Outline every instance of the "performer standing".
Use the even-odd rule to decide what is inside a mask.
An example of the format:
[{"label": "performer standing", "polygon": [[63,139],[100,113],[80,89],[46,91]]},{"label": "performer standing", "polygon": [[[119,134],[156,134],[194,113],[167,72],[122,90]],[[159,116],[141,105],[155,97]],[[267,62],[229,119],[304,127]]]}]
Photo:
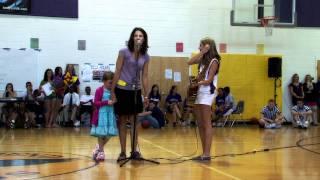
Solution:
[{"label": "performer standing", "polygon": [[220,61],[220,57],[217,51],[215,41],[209,38],[205,38],[200,41],[200,48],[199,46],[200,53],[190,59],[188,62],[189,65],[195,64],[199,64],[199,73],[197,77],[197,83],[198,89],[194,109],[195,114],[198,124],[201,141],[203,152],[203,154],[197,157],[194,157],[193,160],[203,161],[207,161],[211,160],[210,152],[211,148],[212,140],[211,109],[212,104],[215,97],[215,90],[217,86],[217,81],[219,69]]},{"label": "performer standing", "polygon": [[[115,106],[115,112],[119,118],[119,128],[120,136],[121,152],[117,161],[121,161],[126,159],[126,141],[127,129],[126,124],[129,120],[133,125],[134,115],[142,112],[143,108],[142,98],[141,83],[141,74],[142,76],[142,84],[144,95],[143,95],[145,103],[148,103],[148,72],[149,56],[147,52],[148,48],[148,38],[147,34],[144,29],[140,28],[134,28],[130,36],[127,47],[119,51],[118,59],[117,59],[115,75],[113,80],[112,93],[113,100],[116,101]],[[137,142],[137,132],[134,146],[134,152],[131,152],[131,156],[136,159],[140,158],[141,154],[136,150]],[[136,127],[131,126],[131,135],[133,138],[133,128]],[[135,133],[137,131],[135,128]]]}]

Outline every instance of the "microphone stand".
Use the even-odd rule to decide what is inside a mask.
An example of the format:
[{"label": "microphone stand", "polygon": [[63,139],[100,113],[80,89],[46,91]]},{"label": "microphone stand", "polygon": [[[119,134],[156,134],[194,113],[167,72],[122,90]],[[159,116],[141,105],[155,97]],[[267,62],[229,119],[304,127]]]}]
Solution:
[{"label": "microphone stand", "polygon": [[135,145],[137,142],[137,131],[136,133],[137,125],[137,114],[138,116],[137,109],[137,98],[143,98],[141,97],[137,97],[138,93],[138,81],[139,71],[140,73],[138,66],[138,60],[136,60],[136,77],[134,80],[133,88],[134,92],[134,119],[133,124],[131,127],[131,152],[130,157],[126,158],[120,165],[121,168],[123,166],[130,161],[134,160],[141,161],[145,161],[156,164],[160,164],[159,162],[141,157],[141,153],[139,158],[135,157],[134,156],[134,152],[136,151],[135,146]]}]

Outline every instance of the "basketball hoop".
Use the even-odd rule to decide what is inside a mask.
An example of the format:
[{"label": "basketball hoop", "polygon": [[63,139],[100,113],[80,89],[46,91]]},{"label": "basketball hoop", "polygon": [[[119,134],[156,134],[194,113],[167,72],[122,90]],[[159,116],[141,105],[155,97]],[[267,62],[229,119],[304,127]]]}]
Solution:
[{"label": "basketball hoop", "polygon": [[276,17],[274,16],[267,16],[260,19],[261,27],[262,25],[265,29],[265,35],[268,36],[272,36],[272,33],[274,25],[276,21]]}]

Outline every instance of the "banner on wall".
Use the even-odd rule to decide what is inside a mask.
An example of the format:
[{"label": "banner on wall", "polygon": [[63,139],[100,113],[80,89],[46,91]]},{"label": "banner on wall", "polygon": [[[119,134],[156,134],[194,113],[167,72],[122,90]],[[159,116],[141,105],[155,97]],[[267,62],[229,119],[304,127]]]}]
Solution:
[{"label": "banner on wall", "polygon": [[30,12],[30,0],[0,0],[0,13],[6,13],[11,14],[9,13],[18,14],[26,14]]},{"label": "banner on wall", "polygon": [[105,71],[110,71],[114,72],[115,70],[115,64],[111,64],[107,65],[100,63],[85,63],[82,68],[81,74],[82,76],[82,81],[85,82],[89,82],[96,81],[100,82],[102,81],[102,77]]}]

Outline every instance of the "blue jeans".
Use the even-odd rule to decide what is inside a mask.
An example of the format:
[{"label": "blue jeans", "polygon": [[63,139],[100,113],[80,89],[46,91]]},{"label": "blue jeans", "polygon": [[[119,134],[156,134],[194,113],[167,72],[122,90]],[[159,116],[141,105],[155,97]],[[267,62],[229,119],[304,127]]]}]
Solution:
[{"label": "blue jeans", "polygon": [[151,126],[151,127],[156,128],[160,128],[158,121],[153,117],[151,115],[148,115],[144,116],[138,116],[138,120],[140,123],[144,121],[145,120],[149,122]]}]

